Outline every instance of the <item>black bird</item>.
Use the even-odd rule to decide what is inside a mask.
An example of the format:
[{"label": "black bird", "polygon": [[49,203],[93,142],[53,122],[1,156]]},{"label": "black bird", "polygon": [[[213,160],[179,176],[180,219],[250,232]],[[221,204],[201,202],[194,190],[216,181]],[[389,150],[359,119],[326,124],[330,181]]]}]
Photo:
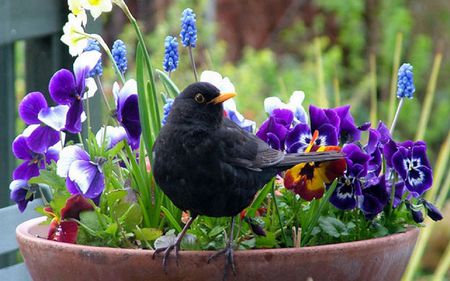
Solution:
[{"label": "black bird", "polygon": [[166,123],[162,128],[153,148],[154,158],[153,170],[155,180],[162,190],[173,202],[180,209],[190,211],[191,217],[174,244],[166,248],[156,249],[154,256],[160,252],[165,251],[162,266],[166,267],[166,260],[172,250],[175,249],[177,259],[182,238],[194,219],[199,215],[204,215],[212,217],[232,217],[230,236],[225,249],[210,257],[209,261],[220,254],[227,254],[226,266],[231,265],[234,273],[233,250],[233,233],[234,217],[250,204],[258,190],[277,174],[299,163],[340,159],[344,156],[337,152],[329,152],[286,154],[271,148],[264,142],[254,135],[244,130],[224,116],[222,102],[236,95],[235,93],[222,93],[212,84],[204,82],[198,82],[190,85],[175,99]]}]

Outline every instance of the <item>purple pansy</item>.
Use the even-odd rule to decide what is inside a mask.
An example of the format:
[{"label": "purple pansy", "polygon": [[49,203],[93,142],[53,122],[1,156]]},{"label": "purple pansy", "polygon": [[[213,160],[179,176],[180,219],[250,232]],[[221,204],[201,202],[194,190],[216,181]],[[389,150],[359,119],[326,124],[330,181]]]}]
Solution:
[{"label": "purple pansy", "polygon": [[384,176],[380,176],[377,181],[373,181],[366,186],[362,191],[362,195],[359,201],[359,207],[365,215],[367,219],[372,219],[384,209],[389,200],[389,195],[386,189],[386,184]]},{"label": "purple pansy", "polygon": [[[39,169],[45,169],[46,164],[50,164],[52,160],[56,162],[58,159],[59,150],[55,148],[51,147],[45,147],[45,153],[36,153],[30,148],[28,144],[26,135],[22,134],[15,138],[12,144],[12,150],[16,158],[23,160],[25,161],[15,169],[13,173],[13,179],[16,180],[20,179],[23,180],[27,180],[31,178],[39,175]],[[34,132],[37,128],[33,130]]]},{"label": "purple pansy", "polygon": [[368,165],[368,173],[373,177],[378,177],[381,171],[382,167],[382,155],[381,151],[380,142],[381,135],[378,130],[373,129],[369,129],[369,134],[368,141],[366,146],[364,146],[364,151],[365,149],[366,153],[370,155],[370,159]]},{"label": "purple pansy", "polygon": [[51,79],[49,85],[49,89],[50,95],[54,101],[61,105],[65,105],[69,106],[66,118],[65,127],[66,130],[72,133],[76,133],[81,132],[81,128],[83,109],[82,101],[87,98],[91,97],[97,89],[93,78],[89,78],[89,74],[99,60],[101,55],[99,51],[88,51],[81,54],[75,61],[73,67],[73,73],[66,69],[62,69],[55,73]]},{"label": "purple pansy", "polygon": [[18,110],[19,115],[26,125],[33,125],[34,130],[26,137],[27,146],[36,153],[45,153],[47,149],[57,143],[60,139],[60,134],[58,130],[62,129],[59,125],[52,121],[53,119],[58,120],[64,120],[68,108],[64,106],[61,107],[49,108],[43,94],[39,92],[31,92],[25,96],[19,105]]},{"label": "purple pansy", "polygon": [[292,111],[294,115],[294,124],[303,123],[307,123],[307,115],[302,105],[303,101],[304,101],[305,95],[303,91],[294,91],[291,96],[288,104],[283,103],[278,97],[269,97],[264,100],[264,106],[265,112],[271,115],[274,109],[288,109]]},{"label": "purple pansy", "polygon": [[120,90],[119,86],[116,82],[113,87],[113,91],[116,103],[116,116],[118,121],[125,129],[128,136],[129,144],[133,149],[137,149],[139,145],[141,130],[138,101],[137,88],[137,84],[135,80],[129,79]]},{"label": "purple pansy", "polygon": [[274,109],[268,120],[263,123],[256,134],[259,138],[266,142],[273,148],[279,150],[284,150],[284,146],[285,140],[288,130],[292,123],[293,119],[293,114],[291,110],[285,109]]},{"label": "purple pansy", "polygon": [[26,209],[28,202],[33,201],[35,196],[35,193],[37,189],[37,186],[28,184],[27,180],[24,180],[20,179],[18,180],[14,180],[11,182],[9,187],[11,192],[10,193],[10,199],[16,203],[18,207],[20,212],[22,212]]},{"label": "purple pansy", "polygon": [[414,197],[418,197],[431,187],[432,183],[432,172],[426,153],[426,144],[421,141],[416,142],[406,141],[397,145],[397,151],[392,154],[392,165],[395,170],[403,180],[407,189],[411,192]]},{"label": "purple pansy", "polygon": [[343,210],[347,210],[355,208],[357,204],[357,196],[362,195],[362,182],[367,175],[368,171],[368,164],[371,157],[365,153],[355,144],[349,144],[343,147],[342,151],[346,156],[347,168],[345,174],[339,179],[335,190],[330,198],[330,202],[336,207]]},{"label": "purple pansy", "polygon": [[427,212],[427,214],[432,220],[437,221],[444,219],[442,214],[436,206],[426,200],[423,200],[423,205],[425,208]]},{"label": "purple pansy", "polygon": [[98,158],[92,161],[91,160],[89,154],[80,147],[75,145],[65,147],[61,152],[59,161],[57,163],[57,174],[62,177],[66,177],[66,184],[68,191],[72,194],[82,194],[86,197],[92,199],[97,199],[103,191],[105,187],[105,182],[102,170],[102,164],[106,161],[102,158]]},{"label": "purple pansy", "polygon": [[237,111],[236,103],[235,103],[234,99],[229,99],[223,103],[224,110],[228,118],[238,125],[243,129],[251,133],[253,133],[255,129],[256,125],[257,124],[253,121],[247,119],[241,114]]},{"label": "purple pansy", "polygon": [[342,143],[349,143],[359,141],[361,137],[361,131],[366,130],[370,127],[370,123],[366,123],[359,127],[356,127],[354,120],[350,112],[350,105],[344,105],[346,106],[337,107],[332,110],[336,113],[340,120],[339,127],[339,136]]},{"label": "purple pansy", "polygon": [[339,116],[331,109],[323,109],[310,105],[309,110],[310,120],[311,124],[310,128],[313,133],[317,129],[319,132],[319,136],[326,137],[320,142],[324,143],[320,145],[338,145],[338,141],[340,121]]}]

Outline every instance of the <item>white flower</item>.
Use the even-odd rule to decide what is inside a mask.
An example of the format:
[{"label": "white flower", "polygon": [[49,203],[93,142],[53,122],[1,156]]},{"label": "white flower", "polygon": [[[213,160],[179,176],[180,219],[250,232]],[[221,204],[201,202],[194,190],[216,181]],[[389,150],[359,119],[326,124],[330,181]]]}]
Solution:
[{"label": "white flower", "polygon": [[122,127],[117,127],[107,126],[106,129],[106,136],[105,133],[105,126],[101,127],[103,128],[100,128],[96,135],[97,145],[102,146],[104,141],[106,149],[110,149],[116,145],[116,144],[125,139],[127,139],[127,134],[124,128]]},{"label": "white flower", "polygon": [[82,0],[68,0],[68,3],[69,9],[76,17],[80,19],[84,27],[87,23],[87,15],[82,5]]},{"label": "white flower", "polygon": [[87,36],[83,35],[84,31],[82,24],[82,20],[74,15],[71,12],[68,16],[68,22],[64,25],[63,30],[64,33],[61,39],[62,42],[69,46],[69,52],[72,56],[76,56],[82,53],[86,47],[88,43]]},{"label": "white flower", "polygon": [[110,12],[112,9],[112,1],[110,0],[83,0],[82,4],[84,9],[89,10],[94,20],[98,18],[101,14],[103,12]]},{"label": "white flower", "polygon": [[296,123],[300,122],[301,123],[307,123],[307,116],[305,111],[302,105],[305,95],[303,91],[294,91],[291,96],[288,104],[283,103],[278,97],[269,97],[264,100],[264,108],[267,113],[271,116],[273,109],[287,109],[291,110],[294,114],[295,119]]},{"label": "white flower", "polygon": [[220,73],[213,71],[206,70],[208,71],[203,71],[200,77],[200,81],[203,82],[208,82],[212,84],[216,87],[222,92],[226,93],[231,92],[236,92],[234,86],[231,82],[228,77],[223,77]]}]

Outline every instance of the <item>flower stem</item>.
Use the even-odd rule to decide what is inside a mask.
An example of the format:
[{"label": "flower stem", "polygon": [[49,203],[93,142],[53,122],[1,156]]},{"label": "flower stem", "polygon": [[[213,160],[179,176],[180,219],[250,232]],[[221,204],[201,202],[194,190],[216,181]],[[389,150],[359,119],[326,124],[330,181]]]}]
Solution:
[{"label": "flower stem", "polygon": [[108,110],[108,112],[111,112],[111,108],[108,102],[108,100],[105,93],[99,76],[96,76],[95,79],[97,85],[102,95],[106,106]]},{"label": "flower stem", "polygon": [[278,207],[275,194],[275,178],[273,178],[271,184],[271,192],[275,209],[279,223],[279,228],[280,226],[281,234],[284,242],[286,246],[287,244],[287,240],[286,235],[284,229],[283,222],[282,222],[280,213]]},{"label": "flower stem", "polygon": [[198,78],[195,62],[193,55],[192,48],[190,45],[188,48],[190,59],[194,74],[195,80],[198,82],[199,81]]},{"label": "flower stem", "polygon": [[397,108],[397,110],[396,112],[393,120],[392,123],[390,130],[390,133],[392,137],[397,121],[398,121],[399,114],[402,107],[403,106],[404,98],[401,98]]},{"label": "flower stem", "polygon": [[91,117],[90,112],[90,107],[89,98],[90,97],[86,98],[86,106],[87,122],[88,130],[91,130],[90,115]]}]

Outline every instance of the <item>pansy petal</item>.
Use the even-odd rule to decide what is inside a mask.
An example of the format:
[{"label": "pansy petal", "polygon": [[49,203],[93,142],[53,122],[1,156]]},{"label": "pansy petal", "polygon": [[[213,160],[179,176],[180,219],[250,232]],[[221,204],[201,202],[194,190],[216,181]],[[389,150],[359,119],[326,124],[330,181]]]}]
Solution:
[{"label": "pansy petal", "polygon": [[65,128],[68,132],[75,133],[77,133],[81,132],[82,128],[81,123],[82,123],[81,116],[83,112],[83,106],[81,101],[77,100],[70,106],[70,107],[67,113]]},{"label": "pansy petal", "polygon": [[60,135],[58,131],[56,131],[50,127],[46,126],[39,126],[34,130],[26,140],[28,146],[33,152],[42,154],[46,152],[49,148],[55,144],[60,141]]},{"label": "pansy petal", "polygon": [[61,69],[54,74],[50,81],[49,86],[49,90],[51,98],[57,103],[61,105],[69,105],[74,102],[76,98],[75,93],[76,95],[76,90],[75,79],[73,75],[69,70],[65,69]]},{"label": "pansy petal", "polygon": [[66,118],[67,113],[69,109],[69,106],[65,105],[61,105],[53,107],[48,107],[40,111],[38,116],[39,120],[48,126],[54,129],[55,130],[60,131],[65,128]]},{"label": "pansy petal", "polygon": [[269,97],[264,100],[264,106],[265,112],[271,115],[274,109],[279,109],[288,107],[277,97]]},{"label": "pansy petal", "polygon": [[88,161],[80,160],[76,160],[71,164],[69,171],[69,178],[75,182],[79,188],[82,193],[88,198],[95,198],[103,192],[104,186],[104,176],[100,171],[97,165]]},{"label": "pansy petal", "polygon": [[336,128],[339,128],[340,121],[338,115],[332,110],[326,110],[313,106],[315,105],[310,105],[309,109],[309,113],[311,122],[311,130],[314,131],[318,129],[321,125],[326,124],[330,124]]},{"label": "pansy petal", "polygon": [[376,130],[372,129],[369,129],[369,136],[367,145],[365,146],[365,150],[370,154],[374,152],[376,148],[377,149],[378,149],[378,145],[381,137],[380,133]]},{"label": "pansy petal", "polygon": [[[289,131],[286,136],[286,146],[289,148],[294,146],[292,145],[299,142],[301,147],[305,146],[305,147],[310,143],[312,138],[311,131],[308,125],[303,123],[300,123],[296,125],[290,130]],[[293,153],[289,150],[288,151],[289,153]]]},{"label": "pansy petal", "polygon": [[30,161],[25,161],[16,168],[13,172],[13,180],[20,180],[18,179],[24,180],[28,180],[31,178],[39,175],[39,168],[37,164]]},{"label": "pansy petal", "polygon": [[[26,197],[28,190],[25,188],[27,185],[26,181],[16,180],[12,182],[16,184],[14,185],[18,185],[12,189],[11,188],[10,199],[16,203],[20,212],[23,213],[27,206],[28,202],[33,200],[34,196],[30,197],[27,201]],[[24,181],[25,185],[22,184]],[[16,183],[19,181],[20,181],[20,183]]]},{"label": "pansy petal", "polygon": [[138,148],[141,133],[141,129],[139,113],[138,99],[137,95],[130,95],[124,104],[122,111],[122,121],[121,123],[124,127],[128,135],[130,143],[133,149]]},{"label": "pansy petal", "polygon": [[89,162],[90,158],[86,151],[85,151],[81,148],[80,147],[75,145],[71,145],[66,147],[60,152],[59,159],[57,163],[57,174],[61,177],[67,177],[69,170],[70,166],[74,161],[79,160],[84,160]]},{"label": "pansy petal", "polygon": [[431,169],[425,166],[422,166],[408,171],[407,178],[405,181],[406,188],[416,197],[420,196],[421,195],[430,188],[431,188],[433,179],[432,177],[432,173]]},{"label": "pansy petal", "polygon": [[390,140],[391,138],[390,132],[386,125],[382,122],[380,121],[378,125],[377,130],[380,134],[380,141],[383,145],[384,144]]},{"label": "pansy petal", "polygon": [[88,98],[90,98],[94,96],[97,90],[97,85],[94,79],[95,78],[87,78],[85,81],[85,86],[87,90],[87,91],[84,95],[82,99],[84,100]]},{"label": "pansy petal", "polygon": [[53,160],[56,164],[59,159],[59,155],[60,151],[57,149],[53,148],[49,148],[47,152],[45,154],[45,160],[47,164],[51,164],[51,163]]},{"label": "pansy petal", "polygon": [[418,163],[415,165],[414,166],[420,165],[425,166],[429,168],[431,168],[431,167],[426,154],[426,147],[424,146],[414,146],[412,149],[412,161],[416,160]]},{"label": "pansy petal", "polygon": [[328,123],[322,125],[317,129],[319,132],[319,136],[317,140],[316,141],[316,145],[325,146],[334,146],[338,145],[338,132],[337,128]]},{"label": "pansy petal", "polygon": [[342,140],[343,138],[344,142],[352,142],[359,141],[361,136],[361,132],[356,126],[354,122],[354,120],[350,112],[350,105],[345,105],[347,106],[343,106],[332,109],[336,112],[340,119],[339,134]]},{"label": "pansy petal", "polygon": [[267,142],[271,148],[278,150],[282,150],[281,149],[282,144],[279,138],[274,134],[269,132],[268,134],[267,132]]},{"label": "pansy petal", "polygon": [[384,143],[383,150],[383,154],[385,158],[387,166],[391,167],[393,166],[392,159],[394,154],[398,151],[398,147],[396,143],[391,139],[388,140],[388,141]]},{"label": "pansy petal", "polygon": [[331,196],[330,197],[329,201],[337,208],[343,210],[350,210],[355,208],[357,204],[356,196],[355,195],[354,188],[350,185],[345,184],[345,182],[344,182],[339,181],[337,185],[335,190]]},{"label": "pansy petal", "polygon": [[66,179],[66,187],[69,193],[73,195],[77,194],[81,194],[82,193],[79,188],[77,184],[68,177]]},{"label": "pansy petal", "polygon": [[33,153],[29,147],[26,141],[26,137],[22,135],[18,135],[15,139],[12,144],[12,151],[16,158],[24,160],[29,160],[33,159]]},{"label": "pansy petal", "polygon": [[80,218],[80,213],[84,211],[94,210],[94,208],[88,200],[80,194],[76,194],[67,199],[65,206],[61,210],[61,219],[66,219],[71,218],[79,220]]},{"label": "pansy petal", "polygon": [[122,127],[117,127],[107,126],[106,129],[106,138],[105,140],[103,139],[105,135],[105,127],[103,127],[97,132],[96,137],[97,143],[100,147],[101,146],[103,145],[103,141],[105,141],[105,143],[106,149],[110,149],[116,145],[116,144],[125,139],[127,139],[127,134],[124,128]]},{"label": "pansy petal", "polygon": [[293,113],[291,110],[287,109],[274,109],[271,116],[275,118],[276,122],[283,125],[284,126],[288,129],[289,129],[292,123],[293,119]]},{"label": "pansy petal", "polygon": [[21,102],[18,107],[18,113],[21,118],[27,125],[34,124],[39,124],[38,115],[41,110],[47,108],[47,103],[42,93],[38,92],[31,92],[25,96]]},{"label": "pansy petal", "polygon": [[404,147],[400,147],[398,151],[393,154],[392,159],[392,165],[396,172],[401,176],[403,180],[406,180],[409,167],[409,160],[407,157],[407,151]]},{"label": "pansy petal", "polygon": [[101,53],[95,50],[84,52],[78,56],[74,63],[73,68],[75,77],[77,92],[79,93],[83,93],[85,86],[85,78],[89,77],[89,73],[95,66],[101,57]]}]

